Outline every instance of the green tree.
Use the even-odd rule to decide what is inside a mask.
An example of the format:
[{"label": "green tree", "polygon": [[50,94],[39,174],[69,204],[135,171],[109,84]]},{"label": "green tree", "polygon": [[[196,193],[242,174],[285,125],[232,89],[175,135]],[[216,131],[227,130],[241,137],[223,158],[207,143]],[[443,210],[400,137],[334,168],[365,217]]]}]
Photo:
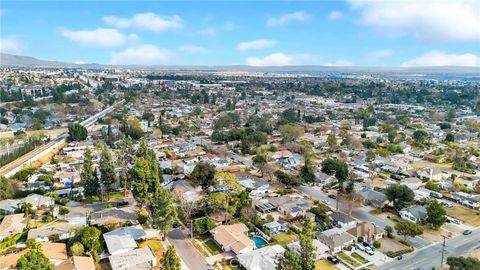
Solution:
[{"label": "green tree", "polygon": [[155,118],[155,116],[150,112],[144,112],[143,116],[142,114],[142,119],[146,121],[147,121],[148,125],[149,128],[151,126],[151,122],[153,122]]},{"label": "green tree", "polygon": [[424,130],[415,130],[413,134],[413,139],[416,146],[422,147],[428,142],[430,138],[430,134]]},{"label": "green tree", "polygon": [[434,229],[438,230],[446,221],[446,212],[442,205],[435,199],[433,199],[428,205],[426,209],[427,210],[427,214],[426,221],[431,224]]},{"label": "green tree", "polygon": [[452,133],[448,133],[446,136],[444,141],[447,142],[454,142],[455,140],[455,138],[453,134]]},{"label": "green tree", "polygon": [[25,214],[25,216],[30,216],[33,212],[32,204],[27,202],[23,202],[25,203],[22,203],[21,208],[20,207],[21,212]]},{"label": "green tree", "polygon": [[203,234],[207,232],[216,227],[216,224],[208,217],[201,217],[203,218],[196,219],[193,223],[193,228],[195,233]]},{"label": "green tree", "polygon": [[422,227],[412,222],[402,220],[398,222],[397,222],[395,226],[396,232],[400,235],[404,235],[406,241],[407,237],[407,236],[414,237],[423,234],[423,230]]},{"label": "green tree", "polygon": [[134,166],[129,170],[129,177],[133,187],[133,193],[137,201],[143,206],[147,205],[152,195],[149,192],[149,184],[151,176],[150,168],[147,160],[142,157],[136,158]]},{"label": "green tree", "polygon": [[277,263],[276,270],[302,270],[301,259],[295,251],[291,250],[286,250],[283,255],[279,258]]},{"label": "green tree", "polygon": [[392,202],[394,207],[397,211],[400,210],[410,203],[413,202],[414,198],[414,192],[409,188],[405,185],[397,184],[393,184],[395,185],[390,185],[386,190],[386,195],[388,200]]},{"label": "green tree", "polygon": [[393,229],[391,226],[387,225],[384,229],[386,233],[388,238],[392,239],[394,238]]},{"label": "green tree", "polygon": [[12,184],[10,180],[3,176],[0,176],[0,200],[10,199],[13,197],[14,193],[14,189]]},{"label": "green tree", "polygon": [[83,244],[79,242],[74,242],[70,248],[70,251],[73,257],[74,256],[82,256],[84,253],[85,252]]},{"label": "green tree", "polygon": [[327,140],[327,144],[331,147],[333,147],[337,145],[337,141],[336,137],[334,133],[332,133],[328,135]]},{"label": "green tree", "polygon": [[163,233],[164,237],[166,233],[172,226],[177,217],[177,213],[176,208],[174,205],[174,201],[168,190],[164,188],[159,188],[153,196],[151,204],[152,215],[155,226]]},{"label": "green tree", "polygon": [[106,190],[107,200],[109,200],[109,195],[113,188],[113,185],[116,181],[116,177],[115,168],[112,159],[111,153],[108,147],[104,146],[101,153],[99,169],[101,175],[100,180]]},{"label": "green tree", "polygon": [[301,260],[301,270],[315,270],[315,249],[313,245],[313,240],[315,237],[315,228],[310,220],[311,219],[306,219],[303,225],[302,231],[299,235],[299,241],[300,247],[299,252]]},{"label": "green tree", "polygon": [[91,252],[96,251],[100,248],[100,235],[102,234],[100,230],[95,227],[86,227],[81,231],[80,242],[84,247],[85,249],[86,250]]},{"label": "green tree", "polygon": [[277,170],[274,174],[278,181],[289,187],[297,186],[301,184],[301,182],[300,178],[296,175],[286,173],[280,170]]},{"label": "green tree", "polygon": [[86,128],[80,124],[78,123],[74,123],[74,124],[69,126],[68,128],[69,140],[72,141],[82,141],[86,139],[88,135],[88,132]]},{"label": "green tree", "polygon": [[43,254],[42,250],[38,248],[39,249],[32,249],[18,259],[16,266],[17,270],[53,270],[54,268],[53,264],[51,264],[48,258]]},{"label": "green tree", "polygon": [[98,194],[98,190],[99,186],[98,180],[93,169],[93,156],[91,150],[87,148],[87,149],[84,153],[84,162],[82,167],[81,178],[81,184],[83,185],[84,189],[84,193],[86,197],[90,197]]},{"label": "green tree", "polygon": [[215,177],[215,167],[205,162],[201,162],[197,164],[196,164],[195,168],[189,176],[195,185],[200,186],[204,189],[208,189],[207,188],[216,184]]},{"label": "green tree", "polygon": [[160,270],[181,270],[181,266],[180,261],[173,246],[169,246],[167,250],[162,258],[160,262]]},{"label": "green tree", "polygon": [[284,142],[290,142],[295,140],[304,134],[305,132],[304,128],[302,126],[295,124],[286,124],[279,127],[279,130],[283,137]]},{"label": "green tree", "polygon": [[312,183],[315,181],[315,177],[314,170],[312,166],[309,158],[306,158],[304,166],[301,168],[300,172],[300,176],[303,180],[303,182],[308,183]]},{"label": "green tree", "polygon": [[477,259],[472,257],[463,257],[459,256],[461,257],[448,257],[447,260],[447,264],[450,266],[450,270],[476,270],[480,269],[480,260]]}]

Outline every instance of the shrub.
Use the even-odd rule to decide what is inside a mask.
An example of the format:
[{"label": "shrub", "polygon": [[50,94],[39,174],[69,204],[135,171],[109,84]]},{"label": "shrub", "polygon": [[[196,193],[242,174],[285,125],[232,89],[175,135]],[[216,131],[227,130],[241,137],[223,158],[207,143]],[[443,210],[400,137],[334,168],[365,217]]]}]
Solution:
[{"label": "shrub", "polygon": [[68,214],[70,211],[67,207],[61,206],[59,209],[59,214],[64,215]]},{"label": "shrub", "polygon": [[70,251],[73,257],[74,256],[82,256],[84,253],[84,246],[79,242],[74,242],[70,248]]},{"label": "shrub", "polygon": [[378,249],[379,248],[381,247],[381,242],[377,240],[373,242],[373,246]]}]

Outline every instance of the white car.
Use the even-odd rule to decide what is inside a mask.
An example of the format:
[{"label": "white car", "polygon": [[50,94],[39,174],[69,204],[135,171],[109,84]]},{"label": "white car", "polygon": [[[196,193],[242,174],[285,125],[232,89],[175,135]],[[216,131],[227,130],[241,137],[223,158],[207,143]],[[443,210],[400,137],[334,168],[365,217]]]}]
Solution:
[{"label": "white car", "polygon": [[365,252],[370,255],[374,255],[376,253],[369,247],[365,247]]},{"label": "white car", "polygon": [[359,244],[355,244],[354,247],[359,250],[364,251],[365,251],[365,247]]}]

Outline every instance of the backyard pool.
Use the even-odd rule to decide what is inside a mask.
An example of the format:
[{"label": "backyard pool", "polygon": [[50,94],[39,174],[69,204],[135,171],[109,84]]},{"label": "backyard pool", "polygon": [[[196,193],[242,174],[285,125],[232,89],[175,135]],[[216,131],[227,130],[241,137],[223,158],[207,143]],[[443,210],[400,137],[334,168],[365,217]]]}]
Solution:
[{"label": "backyard pool", "polygon": [[264,246],[269,243],[263,238],[258,236],[254,236],[250,239],[252,239],[254,243],[256,248],[260,248]]}]

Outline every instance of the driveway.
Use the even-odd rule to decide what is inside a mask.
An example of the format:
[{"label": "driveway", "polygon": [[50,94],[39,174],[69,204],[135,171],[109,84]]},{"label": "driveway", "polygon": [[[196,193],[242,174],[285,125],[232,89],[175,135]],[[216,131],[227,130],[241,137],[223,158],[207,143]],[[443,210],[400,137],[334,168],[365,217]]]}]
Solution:
[{"label": "driveway", "polygon": [[171,231],[167,234],[167,238],[172,245],[174,246],[178,254],[182,258],[189,270],[207,270],[211,269],[207,262],[203,256],[195,247],[191,242],[186,233],[179,228],[178,228]]}]

